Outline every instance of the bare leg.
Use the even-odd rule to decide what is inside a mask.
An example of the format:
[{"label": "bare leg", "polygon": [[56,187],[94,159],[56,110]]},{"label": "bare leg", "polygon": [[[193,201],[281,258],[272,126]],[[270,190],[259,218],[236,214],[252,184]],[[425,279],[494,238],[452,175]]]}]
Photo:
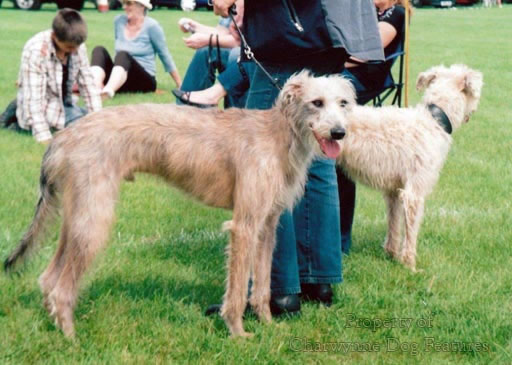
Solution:
[{"label": "bare leg", "polygon": [[217,104],[227,93],[222,84],[218,83],[206,89],[198,91],[194,91],[190,92],[190,96],[189,100],[192,102],[202,104]]}]

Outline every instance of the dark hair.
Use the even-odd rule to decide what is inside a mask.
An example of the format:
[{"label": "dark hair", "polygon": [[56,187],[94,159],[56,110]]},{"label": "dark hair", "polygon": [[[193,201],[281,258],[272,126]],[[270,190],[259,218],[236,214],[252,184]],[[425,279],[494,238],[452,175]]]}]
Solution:
[{"label": "dark hair", "polygon": [[67,8],[59,10],[52,23],[52,30],[59,41],[64,42],[68,42],[77,45],[84,43],[87,38],[87,26],[84,20],[78,11]]}]

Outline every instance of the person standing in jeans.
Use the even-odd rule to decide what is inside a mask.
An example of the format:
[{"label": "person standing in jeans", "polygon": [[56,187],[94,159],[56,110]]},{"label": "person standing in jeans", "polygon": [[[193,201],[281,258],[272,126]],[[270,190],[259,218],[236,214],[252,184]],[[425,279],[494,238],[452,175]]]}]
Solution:
[{"label": "person standing in jeans", "polygon": [[[251,1],[246,0],[243,24],[244,35],[256,58],[277,82],[281,87],[291,75],[307,68],[317,75],[339,73],[349,55],[366,60],[383,60],[383,53],[378,31],[375,10],[372,1],[334,0],[311,1],[289,0],[284,1],[266,0]],[[331,285],[342,281],[342,275],[338,196],[334,160],[316,159],[310,167],[304,196],[292,212],[286,210],[281,217],[277,232],[272,266],[270,307],[274,315],[300,313],[300,299],[318,301],[326,305],[332,304],[333,291]],[[250,109],[270,109],[280,92],[259,67],[255,67],[250,76],[250,86],[246,107]],[[226,16],[234,0],[214,0],[215,14]],[[213,312],[212,307],[206,313]]]}]

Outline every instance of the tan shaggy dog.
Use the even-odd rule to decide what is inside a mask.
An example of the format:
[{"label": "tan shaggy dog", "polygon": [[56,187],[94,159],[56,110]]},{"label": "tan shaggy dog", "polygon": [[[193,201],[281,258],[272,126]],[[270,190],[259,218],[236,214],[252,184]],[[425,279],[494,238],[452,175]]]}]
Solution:
[{"label": "tan shaggy dog", "polygon": [[[425,199],[435,185],[452,143],[451,129],[455,130],[468,121],[471,114],[477,109],[483,84],[482,74],[463,65],[454,65],[448,68],[443,66],[436,66],[420,74],[417,80],[417,90],[425,90],[422,102],[411,108],[384,107],[380,108],[357,106],[351,109],[345,137],[340,143],[342,151],[337,160],[337,164],[353,179],[383,192],[387,205],[388,229],[384,247],[389,254],[409,267],[414,271],[416,262],[416,241],[423,213]],[[401,249],[400,248],[401,222],[403,214],[405,232]]]},{"label": "tan shaggy dog", "polygon": [[89,115],[58,134],[49,147],[43,159],[40,180],[41,194],[32,223],[19,245],[5,261],[5,268],[9,269],[36,245],[50,216],[56,214],[61,201],[63,219],[59,246],[52,261],[40,278],[45,307],[67,336],[74,336],[73,311],[77,300],[79,281],[97,253],[107,242],[114,217],[114,208],[122,179],[131,179],[136,171],[155,174],[208,205],[234,210],[232,220],[225,225],[230,231],[227,286],[221,313],[233,336],[248,336],[243,327],[242,317],[247,301],[248,278],[252,272],[253,284],[249,302],[262,321],[271,321],[269,305],[271,262],[277,222],[283,210],[291,207],[302,194],[308,168],[313,158],[325,155],[334,159],[341,149],[335,140],[343,138],[347,111],[356,101],[351,83],[340,77],[312,77],[305,71],[290,78],[283,88],[273,108],[265,111],[237,109],[219,110],[203,110],[185,106],[148,104],[114,107]]}]

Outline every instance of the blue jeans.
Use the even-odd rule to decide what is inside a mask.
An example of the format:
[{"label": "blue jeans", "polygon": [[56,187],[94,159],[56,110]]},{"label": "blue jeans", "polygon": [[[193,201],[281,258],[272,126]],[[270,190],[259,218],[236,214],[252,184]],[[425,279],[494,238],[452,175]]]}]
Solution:
[{"label": "blue jeans", "polygon": [[[316,159],[310,167],[304,195],[292,212],[288,211],[283,212],[277,229],[276,240],[276,245],[273,256],[271,280],[271,290],[273,295],[283,295],[301,293],[300,283],[337,283],[342,281],[342,271],[340,239],[339,206],[334,160]],[[279,92],[259,68],[255,67],[251,73],[250,86],[246,107],[250,109],[268,109],[272,107]],[[276,67],[266,66],[267,70],[277,79],[281,85],[295,72],[301,69],[286,66]]]},{"label": "blue jeans", "polygon": [[[203,90],[210,87],[214,84],[215,80],[208,77],[209,73],[209,63],[217,61],[217,51],[215,47],[213,47],[210,53],[208,46],[196,50],[196,51],[187,69],[181,86],[181,90],[186,91],[194,91]],[[225,48],[220,48],[221,61],[223,65],[227,64],[231,49]]]},{"label": "blue jeans", "polygon": [[64,106],[65,116],[65,126],[67,126],[71,123],[84,116],[87,114],[87,109],[80,107],[76,105],[66,105]]},{"label": "blue jeans", "polygon": [[[211,79],[209,73],[209,65],[217,60],[218,56],[216,47],[212,47],[211,52],[209,51],[209,47],[203,47],[196,51],[188,67],[182,83],[181,90],[186,91],[197,91],[206,89],[212,86],[215,82],[215,78]],[[220,56],[222,64],[226,70],[218,75],[219,82],[223,85],[225,89],[228,93],[225,99],[225,107],[235,106],[242,107],[245,103],[245,93],[247,86],[240,92],[237,88],[241,75],[237,64],[237,60],[240,50],[238,47],[233,49],[225,48],[220,48]],[[178,98],[175,103],[179,104],[183,104]]]},{"label": "blue jeans", "polygon": [[230,53],[226,69],[218,75],[217,79],[227,93],[226,97],[228,106],[232,106],[242,108],[245,106],[249,87],[249,82],[248,75],[253,64],[249,62],[238,63],[238,58],[240,54],[240,47],[235,47]]}]

